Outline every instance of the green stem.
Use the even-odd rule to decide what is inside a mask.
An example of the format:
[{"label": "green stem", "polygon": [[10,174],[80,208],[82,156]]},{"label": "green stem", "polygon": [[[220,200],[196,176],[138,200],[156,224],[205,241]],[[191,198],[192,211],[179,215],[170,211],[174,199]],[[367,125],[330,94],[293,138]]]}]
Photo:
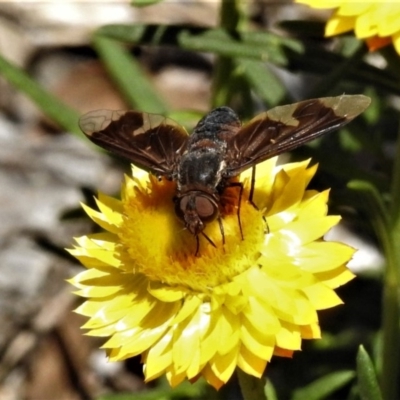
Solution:
[{"label": "green stem", "polygon": [[400,285],[400,131],[397,142],[397,147],[394,165],[390,216],[389,246],[386,250],[387,261],[387,268],[384,279],[384,288],[382,309],[383,315],[383,341],[382,368],[380,380],[384,399],[398,399],[398,383],[400,368],[400,299],[399,295]]},{"label": "green stem", "polygon": [[398,138],[396,146],[396,155],[394,159],[394,165],[391,192],[391,200],[392,198],[391,208],[390,212],[393,219],[393,229],[396,225],[400,225],[400,156],[400,129],[399,131]]},{"label": "green stem", "polygon": [[[231,92],[230,84],[232,81],[232,75],[234,68],[234,60],[229,57],[219,56],[216,62],[214,72],[212,100],[212,106],[215,107],[228,104]],[[220,12],[220,27],[224,29],[231,34],[235,35],[240,21],[239,0],[222,0]]]},{"label": "green stem", "polygon": [[400,315],[399,310],[398,285],[394,283],[390,271],[393,267],[397,267],[398,263],[394,263],[388,262],[384,288],[382,307],[383,309],[383,339],[382,368],[380,378],[382,394],[384,399],[398,399],[399,354],[399,319]]},{"label": "green stem", "polygon": [[[349,188],[360,194],[360,199],[362,206],[368,214],[386,257],[387,263],[384,280],[384,284],[382,304],[382,325],[383,349],[377,363],[379,374],[379,378],[383,400],[390,400],[398,398],[397,392],[399,364],[399,312],[398,289],[398,268],[400,257],[400,250],[394,239],[398,233],[398,226],[394,231],[391,227],[391,217],[385,204],[380,194],[377,190],[371,183],[364,181],[353,181],[348,184]],[[400,183],[394,180],[393,187]]]},{"label": "green stem", "polygon": [[242,394],[244,400],[255,400],[253,399],[261,400],[265,400],[267,399],[265,391],[266,381],[266,377],[257,378],[253,376],[249,375],[244,372],[239,368],[237,368],[237,374]]}]

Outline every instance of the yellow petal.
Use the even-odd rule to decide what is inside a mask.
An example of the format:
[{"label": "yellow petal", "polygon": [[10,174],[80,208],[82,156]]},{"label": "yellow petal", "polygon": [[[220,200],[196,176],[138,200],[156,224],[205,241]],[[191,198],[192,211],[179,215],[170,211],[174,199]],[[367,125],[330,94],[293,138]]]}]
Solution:
[{"label": "yellow petal", "polygon": [[207,383],[208,383],[213,386],[217,390],[221,388],[225,382],[218,378],[214,372],[209,364],[207,364],[204,369],[203,368],[202,374]]},{"label": "yellow petal", "polygon": [[237,317],[228,310],[226,308],[222,308],[219,320],[217,321],[217,325],[216,327],[219,331],[218,346],[217,351],[220,355],[224,355],[230,352],[238,346],[240,338],[239,321]]},{"label": "yellow petal", "polygon": [[179,304],[163,303],[143,299],[143,301],[135,301],[134,305],[129,309],[125,310],[125,315],[120,319],[116,325],[116,331],[123,331],[128,329],[133,326],[140,326],[144,329],[152,329],[158,325],[162,325],[171,321],[179,307]]},{"label": "yellow petal", "polygon": [[[257,273],[255,270],[252,274],[254,285],[254,293],[261,301],[271,305],[274,310],[274,313],[280,318],[285,318],[283,319],[291,318],[295,309],[295,305],[294,298],[290,296],[290,292],[286,290],[279,287],[273,279],[262,273]],[[257,277],[257,279],[253,278]]]},{"label": "yellow petal", "polygon": [[397,1],[397,3],[387,4],[382,5],[377,11],[376,19],[376,23],[378,26],[378,35],[382,37],[389,36],[393,35],[400,31],[400,5]]},{"label": "yellow petal", "polygon": [[372,13],[364,13],[366,14],[359,15],[356,21],[355,26],[355,33],[358,38],[363,39],[375,36],[378,32],[377,22],[373,17]]},{"label": "yellow petal", "polygon": [[320,281],[324,282],[327,287],[334,289],[346,283],[355,278],[355,275],[348,269],[343,265],[331,271],[329,271],[316,274]]},{"label": "yellow petal", "polygon": [[73,277],[67,280],[67,282],[68,282],[75,286],[79,288],[83,288],[84,286],[84,282],[91,279],[108,275],[108,274],[100,270],[96,269],[90,269],[82,271]]},{"label": "yellow petal", "polygon": [[99,287],[93,286],[89,286],[77,291],[74,293],[82,297],[91,298],[102,298],[116,294],[120,291],[120,286],[103,286]]},{"label": "yellow petal", "polygon": [[293,350],[290,350],[284,349],[280,347],[276,346],[274,351],[274,355],[277,356],[283,357],[287,357],[291,358],[293,355]]},{"label": "yellow petal", "polygon": [[330,18],[326,25],[325,30],[325,36],[329,37],[332,36],[341,34],[345,32],[347,32],[354,29],[356,22],[356,18],[354,17],[346,17],[335,14],[334,16]]},{"label": "yellow petal", "polygon": [[171,387],[175,387],[182,383],[186,377],[185,371],[179,374],[171,367],[170,367],[166,374],[166,377]]},{"label": "yellow petal", "polygon": [[322,284],[318,284],[302,289],[302,290],[306,295],[317,310],[326,309],[343,303],[333,290],[329,288]]},{"label": "yellow petal", "polygon": [[267,211],[267,215],[272,215],[287,209],[300,202],[303,196],[305,188],[310,177],[301,169],[288,170],[290,171],[283,170],[278,173],[275,182],[274,190],[276,194],[270,201],[270,205]]},{"label": "yellow petal", "polygon": [[338,11],[338,15],[345,16],[359,16],[366,13],[370,10],[374,8],[375,5],[370,2],[361,1],[357,1],[359,2],[352,0],[354,1],[346,2],[342,2]]},{"label": "yellow petal", "polygon": [[298,212],[298,207],[293,207],[283,211],[282,211],[273,215],[268,215],[266,219],[267,225],[271,233],[272,232],[278,231],[284,227],[290,222],[297,218]]},{"label": "yellow petal", "polygon": [[[256,205],[261,209],[265,208],[267,204],[267,200],[270,196],[274,181],[273,171],[276,165],[278,157],[274,157],[261,163],[256,166],[256,175],[255,188],[253,200]],[[247,169],[241,176],[245,181],[247,186],[250,188],[251,178],[251,173],[252,169]]]},{"label": "yellow petal", "polygon": [[98,199],[95,199],[97,205],[100,211],[108,222],[116,226],[121,226],[123,221],[122,212],[122,203],[117,200],[110,197],[104,195],[100,193]]},{"label": "yellow petal", "polygon": [[[187,370],[192,363],[196,361],[198,366],[200,361],[199,355],[195,360],[194,356],[200,348],[200,336],[201,330],[200,328],[201,314],[198,309],[197,312],[189,318],[179,324],[174,326],[173,335],[173,341],[172,356],[175,370],[178,374]],[[198,370],[195,375],[199,372]]]},{"label": "yellow petal", "polygon": [[308,229],[305,229],[305,222],[301,221],[295,221],[288,224],[286,228],[280,230],[279,235],[279,240],[289,244],[291,246],[301,243],[303,245],[307,244],[322,237],[325,234],[334,226],[340,221],[341,217],[339,216],[325,216],[327,217],[314,218],[308,220]]},{"label": "yellow petal", "polygon": [[300,326],[301,337],[304,339],[317,339],[321,338],[321,331],[319,326],[317,322],[313,324],[304,326]]},{"label": "yellow petal", "polygon": [[248,307],[243,311],[243,317],[256,329],[260,332],[264,332],[268,329],[268,335],[275,335],[280,328],[280,324],[278,319],[275,313],[271,307],[265,303],[261,302],[254,297],[249,297]]},{"label": "yellow petal", "polygon": [[161,282],[149,282],[148,290],[150,294],[156,298],[161,301],[173,302],[183,299],[187,291],[182,288],[172,287],[166,286],[161,284]]},{"label": "yellow petal", "polygon": [[236,367],[237,363],[239,349],[237,345],[228,352],[222,355],[217,353],[210,362],[211,369],[218,378],[225,383],[227,382],[233,373]]},{"label": "yellow petal", "polygon": [[[112,322],[108,325],[102,326],[98,328],[94,329],[90,329],[89,331],[84,334],[88,336],[107,338],[111,336],[115,333],[115,327],[113,323]],[[84,329],[84,327],[81,328]]]},{"label": "yellow petal", "polygon": [[259,357],[250,351],[245,347],[243,347],[238,355],[237,363],[240,368],[246,373],[253,376],[260,378],[265,370],[267,362],[265,359]]},{"label": "yellow petal", "polygon": [[200,344],[201,348],[201,355],[200,364],[205,364],[213,358],[217,351],[220,347],[220,341],[221,339],[219,325],[218,323],[222,312],[220,309],[210,314],[205,313],[202,318],[204,319],[208,316],[208,320],[204,322],[204,329],[201,340]]},{"label": "yellow petal", "polygon": [[[273,333],[269,332],[268,331],[269,335],[262,333],[254,328],[251,324],[244,320],[240,330],[240,337],[243,344],[247,350],[253,354],[257,354],[260,359],[266,360],[270,360],[272,356],[275,343],[275,338]],[[267,328],[268,324],[264,327]],[[243,349],[243,345],[241,348]]]},{"label": "yellow petal", "polygon": [[194,314],[196,310],[200,308],[205,306],[209,309],[209,305],[206,304],[208,303],[202,303],[201,299],[199,297],[195,296],[186,296],[182,305],[176,315],[172,321],[172,324],[178,324],[180,323],[192,314]]},{"label": "yellow petal", "polygon": [[97,328],[118,320],[127,313],[127,309],[132,306],[132,296],[128,295],[117,295],[119,296],[114,296],[106,301],[102,300],[97,301],[93,300],[87,301],[77,308],[76,312],[77,312],[83,315],[91,315],[91,319],[83,326],[86,328]]},{"label": "yellow petal", "polygon": [[156,378],[160,376],[172,363],[172,340],[173,334],[171,328],[164,333],[164,334],[149,350],[145,356],[145,364],[144,373],[147,380],[151,380]]},{"label": "yellow petal", "polygon": [[[116,214],[122,214],[123,212],[123,205],[121,201],[121,200],[108,196],[101,192],[99,192],[98,195],[98,202],[105,206],[110,210],[112,210]],[[117,219],[119,220],[121,219],[121,215],[116,215]]]},{"label": "yellow petal", "polygon": [[298,295],[295,300],[296,306],[296,311],[293,317],[293,322],[299,326],[306,325],[314,323],[318,321],[318,316],[316,311],[311,302],[306,298],[302,297]]},{"label": "yellow petal", "polygon": [[[324,190],[326,191],[320,193],[316,193],[302,202],[301,206],[297,210],[298,219],[307,219],[319,216],[323,216],[327,215],[327,203],[329,195],[329,190]],[[312,191],[307,191],[306,193]]]},{"label": "yellow petal", "polygon": [[298,252],[297,256],[301,261],[302,269],[315,273],[329,271],[347,263],[351,258],[355,251],[354,249],[341,243],[333,242],[324,242],[311,242],[301,247]]},{"label": "yellow petal", "polygon": [[301,350],[301,337],[299,327],[295,325],[286,323],[282,325],[282,326],[276,337],[277,342],[277,346],[278,346],[284,349],[291,350]]},{"label": "yellow petal", "polygon": [[81,204],[81,205],[84,210],[91,219],[97,224],[104,229],[109,232],[116,233],[118,233],[118,228],[119,226],[115,224],[113,220],[109,220],[105,215],[100,212],[94,210],[82,203]]},{"label": "yellow petal", "polygon": [[395,49],[398,54],[400,54],[400,29],[398,32],[392,35],[392,38]]},{"label": "yellow petal", "polygon": [[335,8],[341,6],[343,2],[343,0],[295,0],[296,3],[305,4],[317,9],[322,8],[320,9],[329,8]]}]

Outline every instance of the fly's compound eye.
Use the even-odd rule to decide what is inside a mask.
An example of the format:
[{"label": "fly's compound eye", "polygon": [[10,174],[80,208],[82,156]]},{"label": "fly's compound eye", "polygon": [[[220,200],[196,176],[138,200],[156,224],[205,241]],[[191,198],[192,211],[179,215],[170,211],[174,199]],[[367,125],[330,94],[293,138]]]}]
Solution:
[{"label": "fly's compound eye", "polygon": [[190,194],[174,200],[175,202],[175,210],[178,217],[183,220],[190,215],[195,215],[199,218],[204,222],[210,222],[215,219],[218,215],[218,207],[217,203],[210,198],[202,195]]},{"label": "fly's compound eye", "polygon": [[217,206],[210,198],[202,196],[196,196],[195,199],[195,207],[198,215],[201,219],[202,221],[206,222],[210,222],[216,218],[218,214],[218,208]]}]

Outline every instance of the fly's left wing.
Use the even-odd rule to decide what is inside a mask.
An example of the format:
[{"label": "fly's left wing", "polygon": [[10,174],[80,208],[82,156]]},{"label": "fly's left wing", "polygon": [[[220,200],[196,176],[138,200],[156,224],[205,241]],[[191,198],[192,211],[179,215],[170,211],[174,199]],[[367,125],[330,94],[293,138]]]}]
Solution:
[{"label": "fly's left wing", "polygon": [[294,104],[276,107],[255,117],[238,131],[233,137],[228,140],[227,162],[228,166],[226,173],[227,178],[236,176],[246,169],[274,156],[293,149],[318,137],[346,125],[365,110],[371,102],[370,98],[363,95],[343,95],[336,97],[331,97],[307,100]]},{"label": "fly's left wing", "polygon": [[159,176],[164,176],[171,180],[177,167],[180,158],[187,146],[188,135],[184,128],[173,121],[160,115],[131,111],[96,110],[88,113],[81,117],[79,123],[81,129],[91,141],[109,151],[125,158],[140,168]]}]

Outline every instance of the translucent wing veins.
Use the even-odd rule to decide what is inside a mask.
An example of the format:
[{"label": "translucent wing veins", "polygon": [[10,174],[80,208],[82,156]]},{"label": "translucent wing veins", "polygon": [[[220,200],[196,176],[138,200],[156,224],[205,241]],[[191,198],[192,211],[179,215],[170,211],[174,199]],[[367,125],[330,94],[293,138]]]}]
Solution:
[{"label": "translucent wing veins", "polygon": [[188,135],[184,128],[173,121],[160,115],[129,111],[96,110],[82,116],[79,122],[81,129],[90,140],[100,146],[127,159],[137,166],[159,176],[164,176],[171,180],[175,173],[180,158],[186,147]]},{"label": "translucent wing veins", "polygon": [[293,149],[324,134],[344,126],[361,113],[370,105],[370,99],[362,95],[343,95],[341,96],[307,100],[294,104],[276,107],[255,117],[238,131],[228,142],[227,158],[229,162],[225,177],[231,177],[236,176],[246,169],[256,164],[274,156]]}]

